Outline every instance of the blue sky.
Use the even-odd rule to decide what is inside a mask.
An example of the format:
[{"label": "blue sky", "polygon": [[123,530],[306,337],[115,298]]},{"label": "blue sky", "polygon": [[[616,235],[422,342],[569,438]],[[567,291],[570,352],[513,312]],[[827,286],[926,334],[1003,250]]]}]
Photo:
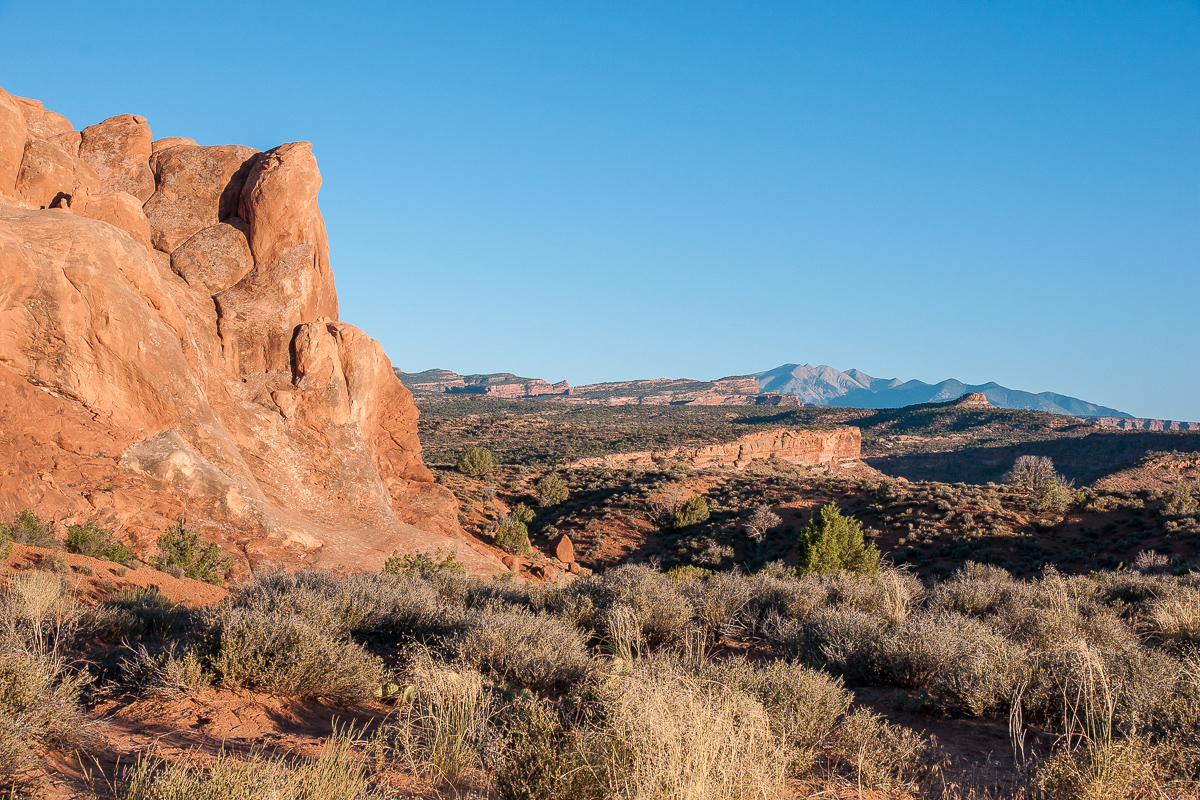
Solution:
[{"label": "blue sky", "polygon": [[507,371],[575,383],[650,377],[712,378],[805,361],[930,382],[951,378],[1074,395],[1141,416],[1200,419],[1200,3],[1121,3],[517,3],[0,3],[0,86],[66,114],[78,128],[121,112],[145,115],[156,136],[189,136],[204,144],[240,143],[263,149],[288,141],[312,140],[325,179],[321,196],[344,319],[370,332],[404,370]]}]

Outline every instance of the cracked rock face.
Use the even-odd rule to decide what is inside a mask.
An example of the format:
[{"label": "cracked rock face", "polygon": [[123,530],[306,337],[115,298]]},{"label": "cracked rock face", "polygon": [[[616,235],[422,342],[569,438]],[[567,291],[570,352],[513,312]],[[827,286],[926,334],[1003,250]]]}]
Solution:
[{"label": "cracked rock face", "polygon": [[202,147],[185,138],[154,141],[146,118],[125,114],[75,132],[65,117],[0,91],[0,519],[25,508],[63,524],[98,519],[144,556],[153,551],[159,533],[182,516],[235,557],[235,571],[301,563],[340,569],[377,569],[393,550],[454,549],[478,575],[502,571],[499,561],[460,532],[454,496],[434,482],[421,460],[416,408],[377,341],[340,320],[324,224],[316,201],[322,179],[308,143],[285,144],[264,153],[240,146]]}]

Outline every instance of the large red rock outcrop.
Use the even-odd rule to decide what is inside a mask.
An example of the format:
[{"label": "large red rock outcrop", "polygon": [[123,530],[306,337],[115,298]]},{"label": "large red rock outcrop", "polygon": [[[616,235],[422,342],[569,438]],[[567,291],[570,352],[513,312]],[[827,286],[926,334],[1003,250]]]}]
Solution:
[{"label": "large red rock outcrop", "polygon": [[154,143],[145,118],[124,114],[75,133],[64,117],[0,90],[0,520],[25,507],[61,523],[98,519],[143,554],[151,552],[161,531],[182,516],[236,558],[235,570],[304,563],[343,569],[376,569],[393,550],[454,549],[476,574],[501,571],[497,558],[460,531],[452,493],[435,483],[421,460],[416,408],[377,341],[340,320],[325,231],[317,202],[320,175],[308,143],[286,144],[265,153],[242,147],[202,147],[182,138]]}]

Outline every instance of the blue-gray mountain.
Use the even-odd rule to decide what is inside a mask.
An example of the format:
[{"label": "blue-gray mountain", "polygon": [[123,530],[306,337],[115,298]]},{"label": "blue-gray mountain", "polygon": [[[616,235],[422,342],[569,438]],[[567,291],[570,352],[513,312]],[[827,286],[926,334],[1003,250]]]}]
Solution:
[{"label": "blue-gray mountain", "polygon": [[753,374],[759,380],[759,391],[795,395],[804,403],[820,406],[863,408],[895,408],[917,404],[953,400],[969,392],[983,393],[990,403],[1000,408],[1034,410],[1083,417],[1130,417],[1127,413],[1067,396],[1048,392],[1034,393],[1010,389],[991,382],[980,385],[969,385],[953,379],[930,385],[919,380],[902,381],[898,379],[875,378],[855,369],[844,372],[828,366],[786,364],[774,369]]}]

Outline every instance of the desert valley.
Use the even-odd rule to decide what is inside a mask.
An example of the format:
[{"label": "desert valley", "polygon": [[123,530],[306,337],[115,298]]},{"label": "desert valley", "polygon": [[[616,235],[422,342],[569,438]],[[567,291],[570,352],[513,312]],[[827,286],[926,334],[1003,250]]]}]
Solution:
[{"label": "desert valley", "polygon": [[259,150],[153,136],[151,120],[126,113],[80,129],[39,101],[0,92],[0,789],[13,798],[666,798],[1194,798],[1200,795],[1200,424],[1146,419],[1074,397],[947,381],[934,385],[798,364],[710,381],[651,379],[579,386],[514,376],[403,371],[368,332],[340,320],[334,264],[318,200],[322,174],[306,141]]}]

